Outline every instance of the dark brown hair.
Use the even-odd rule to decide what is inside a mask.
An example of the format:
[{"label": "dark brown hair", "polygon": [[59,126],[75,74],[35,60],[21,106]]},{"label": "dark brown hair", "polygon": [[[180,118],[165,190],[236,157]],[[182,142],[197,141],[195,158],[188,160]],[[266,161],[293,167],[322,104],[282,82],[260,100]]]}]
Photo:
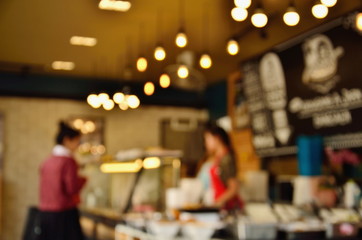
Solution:
[{"label": "dark brown hair", "polygon": [[209,122],[206,124],[205,131],[206,132],[208,132],[215,136],[219,137],[223,144],[228,148],[230,152],[233,152],[233,148],[228,134],[224,129],[220,127],[214,122]]},{"label": "dark brown hair", "polygon": [[71,139],[76,138],[74,137],[78,137],[81,135],[80,131],[75,129],[71,127],[67,124],[64,122],[62,120],[59,124],[59,129],[56,138],[56,144],[63,144],[64,138],[67,137]]}]

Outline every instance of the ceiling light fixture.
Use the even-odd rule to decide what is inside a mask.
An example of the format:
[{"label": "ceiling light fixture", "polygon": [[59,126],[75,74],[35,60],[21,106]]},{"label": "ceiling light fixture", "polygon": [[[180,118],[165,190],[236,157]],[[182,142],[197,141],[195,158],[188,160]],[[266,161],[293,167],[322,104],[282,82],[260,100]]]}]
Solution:
[{"label": "ceiling light fixture", "polygon": [[137,61],[137,70],[141,72],[143,72],[147,70],[148,63],[146,58],[142,56],[140,56]]},{"label": "ceiling light fixture", "polygon": [[332,7],[336,5],[337,1],[338,0],[321,0],[321,3],[327,7]]},{"label": "ceiling light fixture", "polygon": [[138,106],[139,108],[140,102],[139,98],[135,95],[130,95],[126,97],[126,99],[128,106],[132,109],[136,109]]},{"label": "ceiling light fixture", "polygon": [[204,8],[203,25],[203,31],[202,38],[205,48],[204,52],[201,56],[199,62],[201,68],[205,69],[209,69],[212,65],[212,60],[208,50],[208,44],[210,40],[209,33],[209,27],[208,22],[209,24],[210,19],[208,15],[209,9],[208,5],[204,4],[206,5]]},{"label": "ceiling light fixture", "polygon": [[83,46],[92,47],[96,45],[97,43],[97,39],[95,38],[88,37],[76,36],[72,36],[70,39],[70,44],[74,45]]},{"label": "ceiling light fixture", "polygon": [[98,5],[99,8],[103,10],[108,10],[115,11],[124,12],[128,11],[131,7],[131,3],[129,1],[115,0],[101,0]]},{"label": "ceiling light fixture", "polygon": [[121,92],[118,92],[114,94],[113,97],[113,101],[118,104],[119,104],[123,101],[125,100],[125,94]]},{"label": "ceiling light fixture", "polygon": [[189,71],[186,65],[181,65],[178,69],[177,74],[180,78],[184,79],[188,77],[189,73]]},{"label": "ceiling light fixture", "polygon": [[115,105],[115,104],[111,99],[107,99],[104,103],[103,101],[103,108],[108,111],[113,109]]},{"label": "ceiling light fixture", "polygon": [[120,109],[125,111],[126,110],[130,107],[128,106],[127,102],[124,101],[118,104],[118,105]]},{"label": "ceiling light fixture", "polygon": [[103,92],[99,94],[98,95],[98,99],[101,104],[103,104],[107,101],[109,100],[109,95],[107,93],[103,93]]},{"label": "ceiling light fixture", "polygon": [[199,62],[201,67],[205,69],[209,69],[212,65],[212,60],[209,54],[205,53],[203,54],[202,55]]},{"label": "ceiling light fixture", "polygon": [[95,108],[99,108],[102,104],[99,99],[98,96],[99,95],[94,94],[90,94],[87,98],[87,102],[91,107]]},{"label": "ceiling light fixture", "polygon": [[176,36],[175,41],[176,45],[181,48],[185,47],[187,45],[188,39],[187,41],[187,36],[184,29],[185,22],[183,18],[184,12],[184,2],[185,1],[181,0],[179,2],[180,7],[179,5],[180,12],[179,10],[180,20],[180,26],[181,26]]},{"label": "ceiling light fixture", "polygon": [[144,86],[144,93],[148,96],[154,95],[153,94],[155,90],[155,87],[153,83],[151,82],[146,82]]},{"label": "ceiling light fixture", "polygon": [[328,8],[324,5],[320,3],[316,4],[312,7],[312,13],[314,17],[318,19],[322,19],[326,17],[328,14]]},{"label": "ceiling light fixture", "polygon": [[300,19],[300,17],[295,7],[293,2],[291,1],[290,5],[287,9],[283,16],[283,20],[286,25],[291,26],[295,26],[299,23]]},{"label": "ceiling light fixture", "polygon": [[154,55],[155,59],[159,61],[161,61],[165,59],[166,55],[166,53],[164,49],[161,45],[159,45],[155,48]]},{"label": "ceiling light fixture", "polygon": [[236,7],[231,10],[231,15],[234,20],[240,22],[246,20],[247,16],[248,16],[248,12],[247,9],[240,7]]},{"label": "ceiling light fixture", "polygon": [[234,55],[238,54],[239,50],[239,46],[238,42],[234,39],[230,39],[227,44],[227,51],[230,55]]},{"label": "ceiling light fixture", "polygon": [[161,75],[159,81],[161,87],[163,88],[167,88],[169,87],[171,82],[170,78],[168,74],[165,73]]},{"label": "ceiling light fixture", "polygon": [[268,22],[268,18],[266,14],[265,14],[263,9],[261,8],[257,8],[251,18],[252,23],[255,27],[260,28],[261,28],[265,27]]},{"label": "ceiling light fixture", "polygon": [[362,14],[361,12],[356,15],[356,19],[355,24],[358,31],[362,32]]},{"label": "ceiling light fixture", "polygon": [[[166,57],[166,52],[161,43],[159,42],[158,42],[154,51],[154,56],[157,61],[163,61]],[[160,12],[155,16],[157,16],[156,23],[157,21],[156,28],[156,35],[160,38],[162,38],[162,26],[161,28],[162,22],[162,13]]]},{"label": "ceiling light fixture", "polygon": [[[138,71],[141,72],[145,72],[147,70],[148,62],[146,58],[141,54],[137,60],[136,65]],[[139,50],[141,53],[143,49],[141,48],[143,47],[142,42],[145,40],[143,36],[142,35],[144,32],[144,28],[142,23],[140,26],[139,49]]]},{"label": "ceiling light fixture", "polygon": [[234,0],[235,7],[236,5],[237,7],[246,9],[250,7],[252,1],[250,0]]},{"label": "ceiling light fixture", "polygon": [[52,68],[55,70],[61,70],[70,71],[74,69],[75,67],[75,66],[74,62],[62,61],[54,61],[52,64]]},{"label": "ceiling light fixture", "polygon": [[176,45],[181,48],[185,47],[187,44],[187,36],[184,31],[183,29],[180,29],[178,33],[177,34],[175,41]]}]

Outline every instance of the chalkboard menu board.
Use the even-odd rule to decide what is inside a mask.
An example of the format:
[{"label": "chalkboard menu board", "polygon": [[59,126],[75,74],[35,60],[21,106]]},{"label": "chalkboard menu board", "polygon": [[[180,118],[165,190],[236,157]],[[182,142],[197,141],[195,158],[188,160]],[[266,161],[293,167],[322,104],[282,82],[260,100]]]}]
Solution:
[{"label": "chalkboard menu board", "polygon": [[353,24],[355,15],[351,14],[345,18],[341,18],[320,27],[284,44],[278,46],[263,55],[244,63],[242,67],[244,75],[243,83],[245,96],[247,100],[248,110],[251,116],[251,126],[254,134],[253,143],[258,154],[262,157],[291,154],[296,153],[296,137],[302,135],[323,135],[325,144],[337,148],[343,148],[362,147],[362,33],[357,30]]}]

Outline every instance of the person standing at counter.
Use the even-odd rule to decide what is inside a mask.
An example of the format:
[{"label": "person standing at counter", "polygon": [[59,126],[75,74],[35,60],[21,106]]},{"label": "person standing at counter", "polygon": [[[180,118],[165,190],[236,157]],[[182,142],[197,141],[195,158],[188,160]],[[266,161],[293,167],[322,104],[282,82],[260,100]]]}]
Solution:
[{"label": "person standing at counter", "polygon": [[222,128],[213,123],[209,123],[206,128],[204,135],[205,146],[208,156],[211,160],[211,165],[209,170],[211,186],[214,194],[214,199],[215,205],[227,210],[241,209],[243,207],[243,203],[238,194],[238,181],[236,175],[236,164],[233,151],[229,137],[226,131]]},{"label": "person standing at counter", "polygon": [[40,170],[40,204],[39,204],[41,224],[41,240],[82,240],[84,239],[79,220],[79,214],[77,206],[80,202],[80,198],[79,194],[87,179],[78,175],[78,165],[74,159],[73,154],[80,144],[81,133],[61,121],[56,139],[56,145],[53,149],[51,156],[46,159],[42,164]]}]

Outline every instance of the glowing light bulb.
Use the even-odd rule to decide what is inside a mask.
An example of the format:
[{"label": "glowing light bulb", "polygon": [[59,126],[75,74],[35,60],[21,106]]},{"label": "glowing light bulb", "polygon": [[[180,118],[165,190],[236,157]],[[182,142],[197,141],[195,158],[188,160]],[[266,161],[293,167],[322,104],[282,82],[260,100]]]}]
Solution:
[{"label": "glowing light bulb", "polygon": [[127,1],[113,1],[113,3],[112,10],[117,11],[125,12],[129,10],[131,7],[131,3]]},{"label": "glowing light bulb", "polygon": [[103,108],[108,111],[113,109],[115,104],[114,103],[111,99],[109,99],[103,103]]},{"label": "glowing light bulb", "polygon": [[238,7],[236,7],[232,9],[231,14],[232,18],[236,21],[240,22],[245,20],[246,19],[248,15],[248,11],[244,8]]},{"label": "glowing light bulb", "polygon": [[62,61],[54,61],[52,64],[52,68],[55,70],[61,70],[70,71],[74,69],[75,67],[75,66],[74,62]]},{"label": "glowing light bulb", "polygon": [[87,101],[90,106],[94,108],[99,108],[102,104],[98,96],[99,95],[94,94],[90,94],[87,98]]},{"label": "glowing light bulb", "polygon": [[114,102],[118,104],[123,101],[124,101],[125,97],[125,95],[123,93],[119,92],[118,92],[114,94],[113,97]]},{"label": "glowing light bulb", "polygon": [[84,124],[85,129],[87,129],[87,132],[90,133],[95,131],[96,127],[95,123],[92,121],[86,121]]},{"label": "glowing light bulb", "polygon": [[360,31],[362,32],[362,13],[358,13],[356,16],[356,28]]},{"label": "glowing light bulb", "polygon": [[297,13],[295,8],[293,7],[288,7],[287,11],[284,13],[283,18],[284,21],[286,25],[291,26],[295,26],[299,23],[300,19],[300,17],[298,13]]},{"label": "glowing light bulb", "polygon": [[262,9],[256,9],[254,14],[252,15],[251,19],[252,23],[255,27],[260,28],[264,27],[267,23],[268,21],[268,17],[267,17]]},{"label": "glowing light bulb", "polygon": [[188,77],[189,73],[189,72],[188,68],[184,65],[181,65],[178,69],[177,73],[179,77],[184,79]]},{"label": "glowing light bulb", "polygon": [[127,102],[129,107],[133,109],[135,109],[140,105],[140,101],[138,97],[135,95],[131,95],[127,97]]},{"label": "glowing light bulb", "polygon": [[166,74],[162,74],[160,77],[159,82],[161,87],[163,88],[167,88],[171,85],[170,84],[171,81],[169,75]]},{"label": "glowing light bulb", "polygon": [[119,108],[122,110],[127,110],[129,106],[128,106],[127,102],[123,101],[124,102],[119,103]]},{"label": "glowing light bulb", "polygon": [[201,57],[199,62],[201,67],[205,69],[209,69],[212,65],[212,61],[211,57],[207,54],[203,54]]},{"label": "glowing light bulb", "polygon": [[144,86],[144,93],[149,96],[150,96],[154,93],[155,89],[155,87],[153,83],[151,82],[146,82]]},{"label": "glowing light bulb", "polygon": [[74,127],[79,130],[80,129],[81,129],[84,123],[84,121],[83,120],[78,118],[79,119],[74,120],[73,123]]},{"label": "glowing light bulb", "polygon": [[183,32],[179,32],[176,37],[176,40],[175,41],[177,46],[181,48],[185,47],[187,44],[187,37],[185,33]]},{"label": "glowing light bulb", "polygon": [[337,0],[321,0],[321,3],[327,7],[331,7],[335,6],[335,5],[337,2]]},{"label": "glowing light bulb", "polygon": [[156,60],[161,61],[165,59],[166,55],[166,53],[163,47],[159,46],[157,47],[156,47],[154,52],[154,56]]},{"label": "glowing light bulb", "polygon": [[99,95],[98,93],[98,98],[100,103],[103,104],[107,101],[109,100],[109,95],[106,93],[100,93]]},{"label": "glowing light bulb", "polygon": [[148,63],[147,64],[147,59],[143,57],[139,57],[141,58],[138,58],[137,63],[137,67],[138,71],[142,72],[146,71]]},{"label": "glowing light bulb", "polygon": [[251,0],[234,0],[234,2],[235,6],[246,9],[250,7],[251,3]]},{"label": "glowing light bulb", "polygon": [[239,51],[239,46],[237,41],[233,39],[232,39],[228,41],[227,46],[227,52],[231,55],[236,55]]},{"label": "glowing light bulb", "polygon": [[321,4],[317,4],[312,7],[312,13],[315,18],[321,19],[325,18],[328,14],[328,9],[325,5]]}]

